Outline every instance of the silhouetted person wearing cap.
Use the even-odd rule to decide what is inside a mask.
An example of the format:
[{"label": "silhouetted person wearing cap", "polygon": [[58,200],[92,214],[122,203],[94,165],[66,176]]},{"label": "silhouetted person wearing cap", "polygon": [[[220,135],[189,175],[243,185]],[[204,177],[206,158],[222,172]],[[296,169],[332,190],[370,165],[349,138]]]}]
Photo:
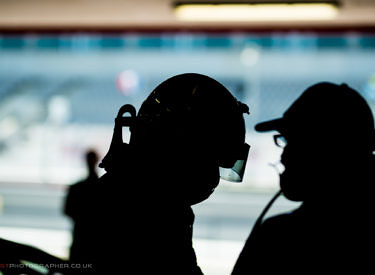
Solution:
[{"label": "silhouetted person wearing cap", "polygon": [[279,215],[262,220],[264,212],[256,223],[237,261],[232,274],[269,274],[273,273],[290,274],[365,274],[374,268],[372,262],[374,244],[373,205],[374,165],[374,120],[370,109],[366,102],[357,92],[346,85],[337,85],[330,83],[319,83],[308,88],[291,106],[284,114],[282,118],[258,124],[255,129],[261,132],[274,130],[280,132],[275,137],[276,144],[283,139],[285,145],[280,162],[286,167],[280,176],[281,193],[289,200],[302,202],[301,206],[292,212]]},{"label": "silhouetted person wearing cap", "polygon": [[[248,107],[237,101],[229,91],[214,79],[200,74],[181,74],[168,79],[155,88],[146,99],[137,113],[133,106],[125,105],[121,108],[115,121],[115,127],[110,149],[100,165],[107,173],[100,178],[96,201],[95,216],[92,220],[91,230],[96,235],[87,251],[93,251],[90,256],[96,272],[100,274],[180,274],[203,274],[197,263],[192,241],[194,216],[191,206],[208,198],[219,183],[220,176],[237,182],[241,181],[249,147],[245,142],[245,126],[243,114],[248,112]],[[130,127],[131,136],[129,144],[122,142],[122,127]]]},{"label": "silhouetted person wearing cap", "polygon": [[93,204],[99,203],[92,201],[92,197],[96,196],[96,192],[98,177],[96,170],[98,161],[98,154],[93,150],[88,150],[85,155],[85,163],[87,168],[88,174],[85,179],[74,184],[69,187],[66,198],[64,209],[64,213],[71,218],[74,224],[71,249],[70,250],[70,261],[76,263],[87,263],[89,260],[88,255],[89,251],[86,251],[87,243],[91,242],[96,238],[92,234],[93,231],[91,227],[92,225],[91,221],[94,217],[95,207]]}]

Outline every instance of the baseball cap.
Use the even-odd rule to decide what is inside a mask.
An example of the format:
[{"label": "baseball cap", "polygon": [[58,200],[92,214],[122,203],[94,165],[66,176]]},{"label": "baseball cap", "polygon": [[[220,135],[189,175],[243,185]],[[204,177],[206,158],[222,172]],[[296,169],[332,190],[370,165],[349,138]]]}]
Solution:
[{"label": "baseball cap", "polygon": [[371,109],[364,98],[356,91],[345,84],[338,85],[330,82],[320,82],[307,88],[301,95],[287,110],[282,117],[260,123],[255,126],[255,130],[259,132],[263,132],[276,130],[282,133],[293,131],[326,132],[355,133],[355,135],[366,134],[374,135],[374,121]]}]

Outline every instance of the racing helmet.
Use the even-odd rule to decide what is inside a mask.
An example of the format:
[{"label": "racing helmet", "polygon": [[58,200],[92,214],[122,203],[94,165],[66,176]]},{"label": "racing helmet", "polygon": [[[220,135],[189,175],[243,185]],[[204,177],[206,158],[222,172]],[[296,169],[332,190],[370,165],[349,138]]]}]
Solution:
[{"label": "racing helmet", "polygon": [[194,73],[186,73],[171,77],[156,87],[142,104],[137,115],[135,131],[133,129],[130,144],[144,148],[160,148],[161,152],[165,150],[174,150],[172,145],[177,144],[179,152],[183,147],[185,154],[195,154],[198,159],[203,152],[210,154],[211,158],[215,160],[220,168],[220,177],[228,181],[241,182],[243,175],[250,146],[245,143],[245,125],[243,113],[249,114],[248,106],[240,102],[221,84],[212,78],[205,75]]}]

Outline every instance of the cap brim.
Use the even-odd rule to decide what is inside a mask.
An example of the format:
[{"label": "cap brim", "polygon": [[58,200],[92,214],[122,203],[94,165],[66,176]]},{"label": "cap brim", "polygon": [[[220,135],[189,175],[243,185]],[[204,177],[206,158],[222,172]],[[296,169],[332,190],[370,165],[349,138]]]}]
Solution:
[{"label": "cap brim", "polygon": [[258,123],[260,124],[255,125],[255,130],[259,132],[264,132],[278,130],[282,129],[283,127],[282,128],[283,123],[283,119],[281,118],[277,119],[276,119],[264,122]]}]

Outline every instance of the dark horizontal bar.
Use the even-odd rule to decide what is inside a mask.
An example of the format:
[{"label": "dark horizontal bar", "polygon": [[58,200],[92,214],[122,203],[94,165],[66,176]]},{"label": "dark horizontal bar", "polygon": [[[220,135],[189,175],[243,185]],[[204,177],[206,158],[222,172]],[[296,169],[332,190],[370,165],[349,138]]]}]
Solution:
[{"label": "dark horizontal bar", "polygon": [[175,7],[183,5],[211,5],[234,4],[232,5],[241,4],[247,4],[251,5],[264,4],[268,5],[277,4],[329,4],[337,6],[341,6],[341,2],[336,0],[325,0],[327,1],[321,0],[300,1],[296,0],[263,0],[265,1],[255,0],[253,1],[249,0],[237,1],[239,0],[234,1],[222,0],[204,1],[196,0],[198,1],[193,1],[189,0],[191,1],[174,1],[173,4]]},{"label": "dark horizontal bar", "polygon": [[375,25],[356,25],[322,26],[278,26],[262,27],[252,26],[238,27],[228,26],[215,27],[181,26],[172,27],[170,26],[146,27],[113,26],[109,27],[95,26],[41,26],[19,27],[6,27],[0,26],[0,34],[62,34],[87,33],[110,34],[143,33],[155,34],[162,33],[221,33],[225,34],[234,33],[249,33],[266,34],[275,32],[286,33],[290,32],[311,33],[344,33],[348,32],[367,33],[375,33]]}]

